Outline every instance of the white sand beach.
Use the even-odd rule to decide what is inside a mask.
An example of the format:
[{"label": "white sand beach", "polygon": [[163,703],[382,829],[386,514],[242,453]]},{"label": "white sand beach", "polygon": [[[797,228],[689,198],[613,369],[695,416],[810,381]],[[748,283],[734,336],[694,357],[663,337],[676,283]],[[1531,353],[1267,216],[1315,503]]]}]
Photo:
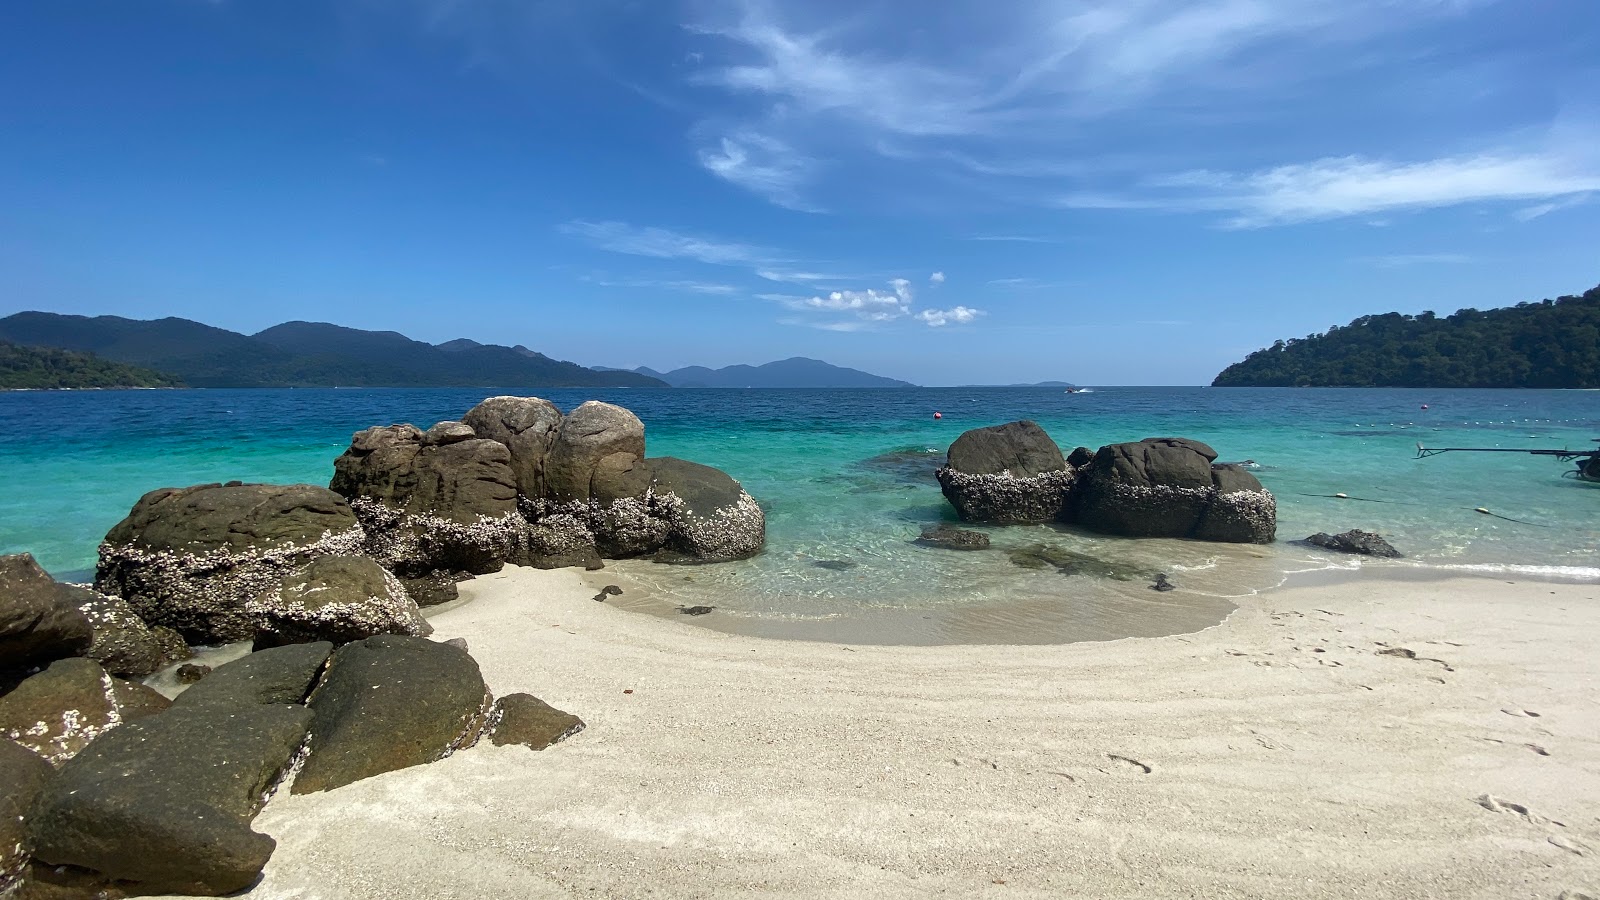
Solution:
[{"label": "white sand beach", "polygon": [[1600,586],[1479,579],[1405,583],[1367,578],[1336,585],[1290,586],[1248,599],[1222,625],[1187,635],[1053,646],[882,647],[746,638],[592,601],[597,585],[618,581],[615,572],[508,570],[462,585],[469,602],[433,616],[438,638],[465,637],[496,695],[525,690],[585,719],[587,730],[544,752],[485,744],[433,765],[395,772],[320,795],[276,797],[255,823],[279,843],[253,898],[715,897],[748,894],[814,897],[1330,897],[1544,898],[1600,896]]}]

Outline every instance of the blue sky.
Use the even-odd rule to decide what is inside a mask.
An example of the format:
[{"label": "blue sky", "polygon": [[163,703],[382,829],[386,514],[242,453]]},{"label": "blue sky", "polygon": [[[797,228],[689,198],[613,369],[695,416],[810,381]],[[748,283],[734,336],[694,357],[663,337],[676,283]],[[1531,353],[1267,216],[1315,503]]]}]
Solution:
[{"label": "blue sky", "polygon": [[0,4],[0,316],[24,309],[151,318],[175,314],[247,333],[293,318],[399,331],[419,339],[519,343],[588,365],[717,366],[807,355],[925,384],[1067,380],[1088,384],[1199,384],[1251,350],[1369,313],[1489,307],[1586,290],[1600,278],[1600,3],[1584,0],[1052,0],[836,3],[829,0],[51,0]]}]

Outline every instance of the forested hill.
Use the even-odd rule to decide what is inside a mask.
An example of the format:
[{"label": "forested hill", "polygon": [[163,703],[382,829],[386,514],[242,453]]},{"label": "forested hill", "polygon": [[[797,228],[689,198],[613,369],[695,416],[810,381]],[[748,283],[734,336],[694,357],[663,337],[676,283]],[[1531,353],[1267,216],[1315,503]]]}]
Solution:
[{"label": "forested hill", "polygon": [[151,370],[102,359],[91,354],[50,348],[28,347],[0,340],[0,390],[31,389],[68,389],[146,387],[171,387],[182,386],[178,379]]},{"label": "forested hill", "polygon": [[1584,388],[1600,388],[1600,286],[1583,294],[1483,311],[1468,308],[1442,318],[1429,311],[1413,316],[1396,313],[1363,317],[1323,334],[1277,342],[1224,369],[1211,383],[1217,387],[1270,386]]}]

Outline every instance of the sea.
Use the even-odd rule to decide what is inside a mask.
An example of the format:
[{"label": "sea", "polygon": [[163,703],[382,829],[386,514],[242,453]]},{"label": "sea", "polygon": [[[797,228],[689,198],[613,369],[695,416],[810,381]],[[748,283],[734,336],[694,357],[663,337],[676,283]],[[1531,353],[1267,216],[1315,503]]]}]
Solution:
[{"label": "sea", "polygon": [[[1407,578],[1448,575],[1600,583],[1600,485],[1562,476],[1574,466],[1549,457],[1510,453],[1448,453],[1419,460],[1417,447],[1594,449],[1600,434],[1600,393],[1590,391],[1101,387],[1070,393],[1058,388],[748,389],[568,389],[536,391],[566,411],[591,398],[626,406],[645,422],[648,455],[683,457],[718,467],[739,480],[767,511],[767,549],[751,560],[700,567],[627,562],[617,569],[650,591],[656,610],[711,606],[702,624],[773,636],[892,643],[1071,641],[1170,633],[1220,621],[1238,600],[1305,573],[1374,570]],[[451,388],[66,391],[0,393],[0,553],[31,552],[58,580],[90,581],[100,538],[150,489],[220,481],[326,484],[353,432],[374,425],[455,420],[484,397],[529,390]],[[973,526],[991,536],[991,549],[964,553],[915,544],[925,525],[957,521],[933,474],[961,431],[1019,419],[1034,419],[1066,450],[1173,435],[1208,442],[1225,462],[1244,462],[1278,500],[1278,541],[1265,547],[1109,537],[1063,526]],[[1382,533],[1405,557],[1387,562],[1330,553],[1302,543],[1309,534],[1356,528]],[[1165,574],[1177,591],[1152,591],[1154,575]]]}]

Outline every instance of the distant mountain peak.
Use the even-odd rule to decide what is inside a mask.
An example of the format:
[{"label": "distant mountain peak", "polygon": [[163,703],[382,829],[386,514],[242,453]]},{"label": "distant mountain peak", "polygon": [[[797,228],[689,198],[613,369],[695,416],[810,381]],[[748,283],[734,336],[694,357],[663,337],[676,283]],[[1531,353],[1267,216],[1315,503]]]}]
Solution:
[{"label": "distant mountain peak", "polygon": [[642,366],[634,369],[635,373],[660,379],[675,387],[778,388],[818,388],[915,387],[910,383],[828,363],[820,360],[797,356],[756,366],[732,365],[717,369],[700,366],[689,366],[662,373]]}]

